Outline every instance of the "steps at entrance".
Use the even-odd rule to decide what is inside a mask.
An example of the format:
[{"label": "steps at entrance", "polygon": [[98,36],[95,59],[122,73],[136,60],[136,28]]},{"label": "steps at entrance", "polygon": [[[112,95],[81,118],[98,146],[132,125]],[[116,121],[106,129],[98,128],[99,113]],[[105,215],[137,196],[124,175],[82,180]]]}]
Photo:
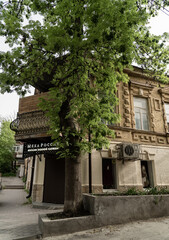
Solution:
[{"label": "steps at entrance", "polygon": [[5,189],[24,189],[24,185],[2,185],[2,188]]}]

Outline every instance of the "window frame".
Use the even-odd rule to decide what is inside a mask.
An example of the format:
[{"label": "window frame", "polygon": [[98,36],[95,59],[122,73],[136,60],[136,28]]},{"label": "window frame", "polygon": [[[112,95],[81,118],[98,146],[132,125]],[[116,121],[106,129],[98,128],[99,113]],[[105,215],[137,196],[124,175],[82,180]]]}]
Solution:
[{"label": "window frame", "polygon": [[[134,112],[135,125],[135,129],[145,131],[150,131],[150,126],[149,111],[149,105],[148,98],[146,98],[138,96],[133,96],[133,100]],[[136,101],[135,100],[135,99],[139,99],[145,101],[146,105],[146,108],[137,106],[135,106]],[[139,122],[140,128],[137,128],[136,119],[136,114],[137,112],[140,116]],[[146,122],[147,127],[145,129],[144,125],[145,126],[144,120],[145,122],[143,115],[147,116],[146,117],[147,123]]]},{"label": "window frame", "polygon": [[[169,111],[169,103],[168,102],[164,102],[164,108],[165,112],[166,122],[168,130],[169,133],[169,113],[167,114],[167,111],[166,106],[168,106],[168,113]],[[168,120],[167,122],[167,117],[168,115]]]}]

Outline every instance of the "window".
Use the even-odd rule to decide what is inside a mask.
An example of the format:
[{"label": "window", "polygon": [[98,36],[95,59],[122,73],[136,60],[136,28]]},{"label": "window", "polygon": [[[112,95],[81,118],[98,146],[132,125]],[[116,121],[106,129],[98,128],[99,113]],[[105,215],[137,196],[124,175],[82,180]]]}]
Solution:
[{"label": "window", "polygon": [[[101,119],[101,122],[109,126],[117,126],[119,121],[119,110],[118,103],[116,103],[112,109],[110,109],[106,110],[111,112],[108,112],[114,114],[114,118],[113,118],[115,122],[114,124],[114,122],[110,122],[104,119]],[[103,102],[104,102],[107,106],[106,101],[108,102],[110,101],[110,97],[105,101],[104,98],[106,97],[107,99],[106,94],[99,92],[98,95],[98,99],[102,101]],[[114,97],[113,95],[111,100],[114,99],[114,101],[118,99],[115,99],[115,95]],[[118,98],[118,90],[116,93],[116,97]],[[111,108],[113,105],[113,103],[110,103]]]},{"label": "window", "polygon": [[169,130],[169,103],[166,103],[164,104],[165,108],[165,112],[167,120],[168,132]]},{"label": "window", "polygon": [[135,123],[136,129],[143,130],[149,130],[148,112],[148,106],[147,99],[145,98],[134,97],[134,107],[135,119]]}]

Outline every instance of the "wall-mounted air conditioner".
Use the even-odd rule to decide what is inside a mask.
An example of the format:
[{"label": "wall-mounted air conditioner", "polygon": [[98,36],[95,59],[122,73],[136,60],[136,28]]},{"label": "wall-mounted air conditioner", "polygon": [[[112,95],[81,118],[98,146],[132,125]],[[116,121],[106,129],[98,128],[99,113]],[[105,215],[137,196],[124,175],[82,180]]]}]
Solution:
[{"label": "wall-mounted air conditioner", "polygon": [[139,158],[140,150],[140,148],[138,144],[126,143],[122,143],[117,145],[118,153],[118,159],[129,160],[135,160]]}]

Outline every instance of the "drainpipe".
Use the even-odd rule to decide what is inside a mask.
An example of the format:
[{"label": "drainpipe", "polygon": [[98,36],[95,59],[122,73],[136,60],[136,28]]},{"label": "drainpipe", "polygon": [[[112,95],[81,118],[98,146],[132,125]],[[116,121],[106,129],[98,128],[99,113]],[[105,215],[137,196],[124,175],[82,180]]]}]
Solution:
[{"label": "drainpipe", "polygon": [[35,155],[33,155],[32,167],[31,178],[30,187],[29,191],[29,195],[27,196],[26,197],[26,198],[30,198],[32,194],[33,181],[34,173],[35,159]]},{"label": "drainpipe", "polygon": [[[91,152],[89,152],[89,193],[92,193],[92,172],[91,159]],[[89,144],[91,140],[90,130],[89,128],[89,134],[88,136],[89,140]]]}]

